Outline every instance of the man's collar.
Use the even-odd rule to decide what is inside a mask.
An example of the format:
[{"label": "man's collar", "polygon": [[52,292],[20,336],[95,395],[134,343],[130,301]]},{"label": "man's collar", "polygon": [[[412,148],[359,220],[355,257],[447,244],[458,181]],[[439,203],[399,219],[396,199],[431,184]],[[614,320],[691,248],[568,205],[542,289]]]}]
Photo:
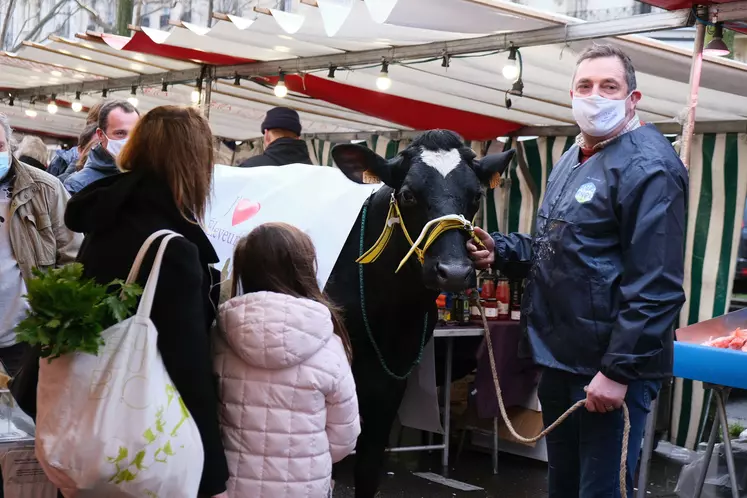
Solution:
[{"label": "man's collar", "polygon": [[[591,150],[595,152],[602,149],[613,141],[626,133],[633,131],[643,125],[637,113],[633,117],[619,133],[591,147]],[[590,149],[586,145],[583,134],[579,134],[575,140],[575,144],[579,146],[582,149]]]}]

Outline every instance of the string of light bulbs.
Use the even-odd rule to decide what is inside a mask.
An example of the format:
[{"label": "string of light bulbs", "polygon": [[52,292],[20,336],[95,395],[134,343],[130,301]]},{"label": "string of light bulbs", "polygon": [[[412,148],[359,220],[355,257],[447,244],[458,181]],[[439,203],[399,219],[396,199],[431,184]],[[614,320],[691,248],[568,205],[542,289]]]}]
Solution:
[{"label": "string of light bulbs", "polygon": [[[474,54],[452,55],[445,52],[438,56],[403,62],[399,62],[384,60],[379,64],[351,67],[340,67],[333,65],[329,66],[327,75],[328,79],[335,79],[337,70],[365,70],[379,67],[380,71],[375,80],[375,86],[380,92],[385,92],[391,89],[393,83],[389,73],[390,64],[399,64],[409,66],[430,63],[436,61],[442,61],[442,67],[449,68],[452,60],[493,56],[507,51],[497,50],[495,51]],[[519,96],[523,96],[523,63],[519,47],[510,47],[508,59],[501,72],[503,76],[513,84],[512,88],[506,92],[506,107],[510,109],[511,103],[508,94]],[[286,83],[286,77],[287,73],[281,70],[278,74],[277,81],[274,85],[264,83],[258,78],[248,78],[250,81],[272,89],[275,96],[281,99],[286,98],[289,94],[289,89]],[[199,77],[189,99],[193,105],[200,105],[203,100],[203,77]],[[74,113],[80,113],[83,109],[81,98],[81,91],[75,91],[75,98],[70,107]],[[57,103],[57,97],[54,93],[48,100],[47,112],[52,115],[56,114],[59,110]],[[133,107],[138,107],[140,103],[137,96],[138,86],[134,84],[127,100]],[[38,115],[35,105],[37,100],[33,98],[29,101],[29,106],[25,111],[26,116],[33,118]],[[236,73],[233,84],[240,87],[242,77]],[[169,82],[162,81],[161,89],[165,94],[168,90]],[[12,107],[15,99],[11,94],[8,99],[8,105]],[[108,96],[109,89],[104,89],[101,94],[104,99]],[[294,95],[295,98],[314,98],[304,95]]]}]

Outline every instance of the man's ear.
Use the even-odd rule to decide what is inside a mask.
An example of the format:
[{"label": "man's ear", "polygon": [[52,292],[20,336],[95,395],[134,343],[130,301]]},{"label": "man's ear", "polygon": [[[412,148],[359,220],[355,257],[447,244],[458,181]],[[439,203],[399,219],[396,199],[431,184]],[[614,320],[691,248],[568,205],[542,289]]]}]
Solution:
[{"label": "man's ear", "polygon": [[499,185],[501,176],[508,168],[515,154],[515,148],[510,150],[503,152],[486,156],[480,160],[473,161],[475,174],[476,173],[478,178],[483,185],[490,188],[495,188]]},{"label": "man's ear", "polygon": [[397,188],[394,184],[395,170],[402,162],[402,157],[399,155],[388,161],[383,158],[365,146],[354,144],[339,144],[332,148],[332,154],[335,164],[349,179],[359,184],[384,183],[392,187]]}]

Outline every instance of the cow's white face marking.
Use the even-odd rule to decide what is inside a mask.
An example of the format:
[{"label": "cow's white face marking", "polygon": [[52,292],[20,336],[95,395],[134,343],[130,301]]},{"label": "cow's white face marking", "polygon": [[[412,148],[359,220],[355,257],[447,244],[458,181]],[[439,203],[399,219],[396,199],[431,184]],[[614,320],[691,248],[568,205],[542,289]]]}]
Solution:
[{"label": "cow's white face marking", "polygon": [[433,168],[441,174],[444,178],[462,162],[462,158],[458,149],[434,151],[422,149],[420,156],[422,161],[427,165]]}]

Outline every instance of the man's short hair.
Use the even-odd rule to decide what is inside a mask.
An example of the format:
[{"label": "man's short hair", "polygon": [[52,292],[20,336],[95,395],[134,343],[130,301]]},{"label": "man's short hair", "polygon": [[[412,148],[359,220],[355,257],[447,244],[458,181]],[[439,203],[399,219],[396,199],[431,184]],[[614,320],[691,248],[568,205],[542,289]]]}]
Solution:
[{"label": "man's short hair", "polygon": [[[630,57],[622,50],[612,45],[606,44],[594,44],[582,52],[577,61],[576,68],[585,60],[591,60],[601,58],[616,57],[622,64],[624,69],[626,82],[629,93],[637,89],[636,72]],[[576,71],[574,71],[573,81],[575,82]]]},{"label": "man's short hair", "polygon": [[99,129],[106,131],[108,127],[108,118],[112,111],[119,108],[128,114],[133,113],[140,114],[137,108],[125,100],[113,100],[104,104],[99,111],[98,122],[97,124]]}]

